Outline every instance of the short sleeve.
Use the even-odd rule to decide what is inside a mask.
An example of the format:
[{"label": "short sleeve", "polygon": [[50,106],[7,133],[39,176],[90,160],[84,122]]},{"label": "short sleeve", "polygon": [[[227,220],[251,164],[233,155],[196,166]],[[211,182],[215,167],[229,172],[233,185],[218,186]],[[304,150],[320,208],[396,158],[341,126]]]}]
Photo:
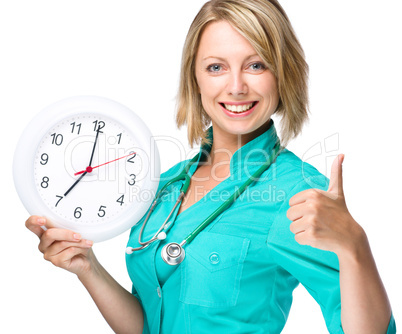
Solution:
[{"label": "short sleeve", "polygon": [[289,199],[296,194],[304,190],[312,188],[317,188],[323,190],[327,189],[328,180],[324,175],[319,175],[302,180],[288,192],[286,198],[279,209],[270,229],[267,240],[267,245],[271,256],[276,264],[285,270],[303,285],[320,306],[328,329],[330,333],[343,333],[341,322],[341,306],[339,276],[339,264],[337,256],[335,253],[314,248],[310,246],[298,244],[295,240],[294,234],[290,231],[290,221],[286,215],[289,208]]},{"label": "short sleeve", "polygon": [[387,333],[385,334],[396,334],[396,325],[395,320],[393,314],[391,314],[391,316],[387,331]]},{"label": "short sleeve", "polygon": [[[267,240],[267,245],[270,253],[277,265],[284,269],[300,282],[317,302],[320,306],[328,329],[330,333],[344,334],[341,323],[341,307],[339,273],[339,263],[337,255],[333,252],[325,251],[305,245],[301,245],[296,242],[293,234],[290,230],[290,226],[291,222],[286,215],[289,208],[289,201],[291,197],[304,190],[314,188],[323,190],[327,190],[329,179],[322,175],[307,178],[300,182],[289,192],[279,210],[270,230]],[[396,326],[394,318],[392,314],[390,320],[386,334],[396,334]]]}]

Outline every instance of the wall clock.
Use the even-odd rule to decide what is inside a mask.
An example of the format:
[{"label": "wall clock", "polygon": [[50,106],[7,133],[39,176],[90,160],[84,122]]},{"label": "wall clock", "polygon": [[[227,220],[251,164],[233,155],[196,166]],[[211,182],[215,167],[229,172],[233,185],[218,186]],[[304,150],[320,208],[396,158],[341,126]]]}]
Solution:
[{"label": "wall clock", "polygon": [[153,199],[158,186],[160,173],[160,161],[158,149],[150,131],[142,120],[128,108],[114,101],[105,98],[90,96],[80,96],[66,99],[55,103],[42,110],[30,123],[23,133],[16,148],[13,165],[13,172],[15,187],[23,204],[30,214],[45,216],[54,226],[69,229],[80,233],[82,237],[97,242],[109,239],[129,229],[145,214]]}]

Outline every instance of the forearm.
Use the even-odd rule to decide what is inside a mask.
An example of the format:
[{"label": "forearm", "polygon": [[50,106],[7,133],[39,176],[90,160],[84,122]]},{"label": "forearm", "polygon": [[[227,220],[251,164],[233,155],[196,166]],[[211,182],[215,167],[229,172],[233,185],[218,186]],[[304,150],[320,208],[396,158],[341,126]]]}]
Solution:
[{"label": "forearm", "polygon": [[340,270],[341,308],[341,317],[343,330],[347,334],[351,333],[356,334],[362,333],[367,334],[384,334],[386,333],[391,314],[391,309],[388,298],[380,277],[365,233],[362,230],[361,242],[355,244],[354,249],[338,255]]},{"label": "forearm", "polygon": [[78,277],[90,294],[103,316],[115,333],[121,334],[130,333],[142,333],[143,329],[143,313],[142,308],[139,302],[130,292],[125,289],[117,282],[113,278],[99,263],[95,258],[93,262],[94,264],[92,270],[85,275]]}]

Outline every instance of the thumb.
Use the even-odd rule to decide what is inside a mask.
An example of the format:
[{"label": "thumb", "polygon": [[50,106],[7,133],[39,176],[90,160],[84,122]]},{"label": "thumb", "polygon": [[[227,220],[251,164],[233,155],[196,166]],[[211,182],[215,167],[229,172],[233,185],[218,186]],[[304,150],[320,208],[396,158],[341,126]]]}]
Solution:
[{"label": "thumb", "polygon": [[54,227],[53,223],[48,219],[45,217],[35,215],[31,215],[28,219],[25,224],[28,229],[35,234],[40,238],[41,238],[42,234],[48,229]]},{"label": "thumb", "polygon": [[331,169],[330,184],[329,182],[328,192],[338,195],[339,194],[343,194],[343,180],[342,169],[342,165],[344,158],[344,154],[339,154],[335,159],[333,162]]}]

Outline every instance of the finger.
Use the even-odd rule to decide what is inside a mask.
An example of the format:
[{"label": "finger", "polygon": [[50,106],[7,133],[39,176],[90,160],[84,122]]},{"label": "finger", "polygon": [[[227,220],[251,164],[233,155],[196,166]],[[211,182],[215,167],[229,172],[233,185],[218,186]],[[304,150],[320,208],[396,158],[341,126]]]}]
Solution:
[{"label": "finger", "polygon": [[298,193],[291,197],[289,201],[289,205],[292,206],[300,204],[306,202],[310,200],[314,200],[319,199],[322,194],[322,193],[326,193],[320,189],[311,188],[302,191]]},{"label": "finger", "polygon": [[305,202],[304,202],[297,204],[290,207],[288,210],[286,215],[289,220],[294,221],[301,218],[305,213],[306,212],[305,207]]},{"label": "finger", "polygon": [[304,202],[308,199],[308,196],[307,191],[309,190],[305,190],[298,193],[291,197],[289,201],[289,205],[292,206],[300,204]]},{"label": "finger", "polygon": [[81,235],[77,233],[70,230],[63,229],[57,228],[51,228],[44,232],[41,238],[40,244],[39,245],[39,249],[41,252],[45,252],[48,248],[51,245],[56,241],[62,241],[79,242],[81,239]]},{"label": "finger", "polygon": [[54,227],[54,226],[50,220],[45,217],[41,216],[33,215],[28,218],[28,219],[25,224],[27,228],[37,235],[40,239],[46,230]]},{"label": "finger", "polygon": [[43,234],[45,230],[41,227],[44,227],[46,224],[46,219],[43,217],[32,215],[34,216],[31,216],[26,220],[25,225],[29,230],[35,234],[40,238]]},{"label": "finger", "polygon": [[298,244],[303,245],[310,245],[311,243],[310,237],[308,231],[306,230],[300,232],[295,234],[295,240]]},{"label": "finger", "polygon": [[296,235],[300,233],[305,232],[310,226],[308,220],[303,217],[299,219],[296,219],[298,220],[292,222],[289,227],[291,232]]},{"label": "finger", "polygon": [[49,261],[56,266],[63,268],[68,269],[72,259],[76,256],[81,255],[81,254],[85,256],[87,253],[89,249],[87,249],[76,247],[70,247],[66,249],[65,249],[60,253],[57,255],[53,256],[49,258]]},{"label": "finger", "polygon": [[330,183],[327,191],[337,195],[343,193],[343,177],[342,173],[343,171],[342,166],[344,158],[344,154],[341,154],[337,156],[333,162],[331,169]]},{"label": "finger", "polygon": [[45,259],[48,260],[52,257],[59,255],[62,252],[68,248],[74,247],[77,248],[86,249],[90,248],[93,244],[93,242],[89,240],[83,239],[82,238],[79,242],[61,241],[55,242],[50,246],[47,248],[44,254]]}]

